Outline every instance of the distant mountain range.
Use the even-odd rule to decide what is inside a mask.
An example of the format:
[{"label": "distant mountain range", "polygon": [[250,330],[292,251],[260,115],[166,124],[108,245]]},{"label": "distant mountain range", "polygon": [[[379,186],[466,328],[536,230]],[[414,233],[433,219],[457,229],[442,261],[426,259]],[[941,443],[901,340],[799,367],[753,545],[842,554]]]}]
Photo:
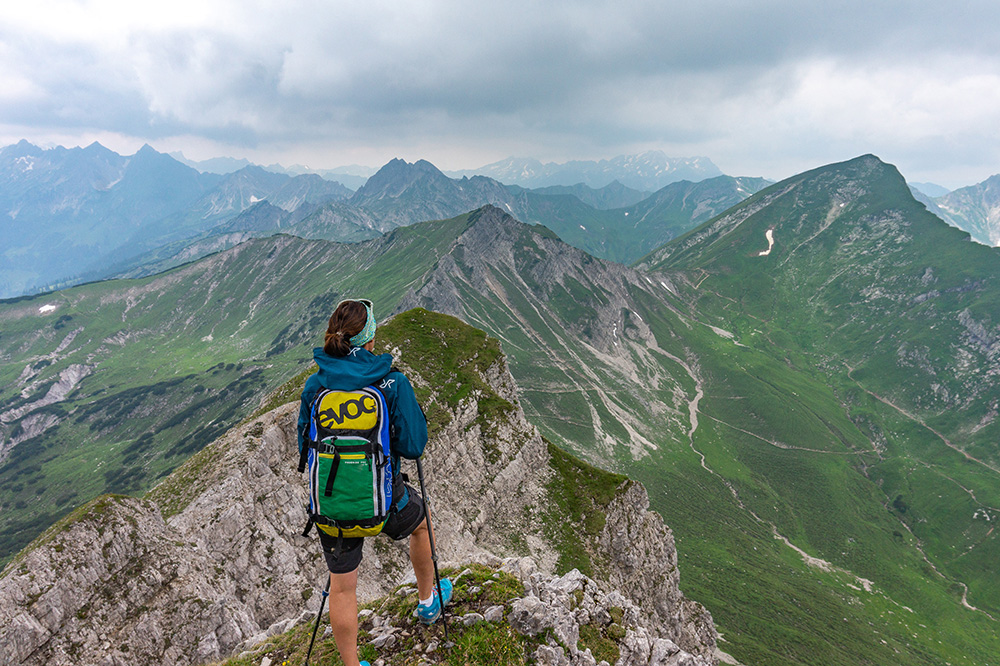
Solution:
[{"label": "distant mountain range", "polygon": [[[672,183],[684,180],[695,182],[724,174],[707,157],[677,158],[669,157],[661,151],[654,150],[632,155],[625,155],[603,160],[582,160],[563,163],[543,163],[536,159],[513,157],[477,168],[445,172],[448,176],[459,179],[463,177],[486,176],[507,185],[516,185],[530,189],[554,187],[570,187],[581,184],[594,189],[601,189],[617,181],[620,185],[648,194]],[[278,163],[262,167],[268,170],[289,175],[313,174],[339,182],[353,190],[360,188],[378,169],[356,165],[325,169],[315,169],[300,165],[285,167]],[[253,164],[247,160],[223,157],[199,161],[189,160],[180,151],[169,154],[182,163],[203,172],[228,174]]]},{"label": "distant mountain range", "polygon": [[168,153],[170,157],[185,165],[203,172],[224,175],[238,171],[243,168],[255,165],[245,158],[220,157],[212,158],[205,160],[197,161],[186,158],[183,153],[178,151]]},{"label": "distant mountain range", "polygon": [[535,159],[512,157],[476,169],[448,172],[453,177],[482,175],[489,177],[509,185],[517,185],[528,188],[540,188],[554,186],[572,186],[580,183],[595,188],[601,188],[615,181],[636,190],[652,192],[672,183],[683,180],[698,181],[722,175],[718,167],[705,157],[682,158],[669,158],[661,151],[648,151],[635,155],[625,155],[606,160],[592,161],[572,161],[565,163],[543,163]]},{"label": "distant mountain range", "polygon": [[5,210],[10,221],[0,228],[0,239],[5,249],[0,261],[0,298],[116,276],[135,277],[161,271],[255,237],[281,233],[343,241],[360,241],[415,222],[451,217],[486,204],[498,205],[528,222],[547,225],[569,242],[603,258],[629,262],[745,197],[766,184],[762,179],[734,179],[722,175],[695,185],[685,181],[668,186],[675,189],[650,195],[614,182],[597,189],[581,184],[548,187],[537,192],[482,176],[451,179],[427,161],[392,160],[354,191],[312,173],[292,176],[231,160],[211,164],[239,168],[224,175],[199,171],[146,146],[131,157],[123,157],[95,143],[87,148],[44,150],[23,142],[0,150],[0,210]]},{"label": "distant mountain range", "polygon": [[229,174],[249,166],[259,166],[271,172],[294,176],[301,175],[315,175],[331,181],[337,182],[352,190],[358,189],[376,170],[369,167],[355,165],[330,169],[312,169],[306,166],[296,164],[289,167],[285,167],[277,163],[269,165],[257,165],[244,158],[219,157],[198,161],[186,158],[181,151],[168,153],[170,156],[183,164],[202,172],[213,173],[222,175]]},{"label": "distant mountain range", "polygon": [[933,198],[943,196],[949,193],[950,190],[942,186],[933,183],[919,182],[911,182],[908,184],[926,196]]},{"label": "distant mountain range", "polygon": [[[488,204],[502,208],[524,222],[546,226],[567,242],[598,257],[626,263],[634,261],[661,244],[744,199],[768,184],[764,179],[721,176],[696,183],[685,181],[674,183],[648,196],[614,183],[599,190],[581,184],[570,188],[552,187],[536,191],[504,184],[494,179],[482,176],[450,178],[426,160],[410,163],[396,159],[386,164],[346,201],[329,204],[313,215],[312,220],[328,211],[340,219],[349,218],[352,210],[364,215],[371,228],[384,232],[428,220],[449,218]],[[607,206],[638,199],[639,203],[607,209],[585,203],[584,199]],[[339,238],[334,236],[303,233],[308,237]]]},{"label": "distant mountain range", "polygon": [[598,210],[607,210],[634,205],[647,198],[651,193],[637,190],[627,187],[616,180],[601,188],[596,189],[581,183],[569,186],[559,185],[537,188],[533,190],[536,194],[547,195],[572,195],[584,203]]},{"label": "distant mountain range", "polygon": [[121,156],[96,143],[84,148],[43,150],[24,141],[0,150],[0,269],[0,297],[16,296],[29,291],[108,276],[111,267],[172,242],[198,236],[264,198],[287,210],[350,197],[350,190],[314,175],[290,176],[269,172],[251,165],[225,176],[199,172],[146,145],[133,156]]}]

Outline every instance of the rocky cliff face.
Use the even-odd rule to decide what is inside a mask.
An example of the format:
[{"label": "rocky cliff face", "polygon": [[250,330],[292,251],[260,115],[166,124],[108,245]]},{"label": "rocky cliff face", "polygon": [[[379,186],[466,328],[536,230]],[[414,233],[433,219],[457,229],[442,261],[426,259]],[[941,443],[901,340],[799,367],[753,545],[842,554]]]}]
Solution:
[{"label": "rocky cliff face", "polygon": [[[305,488],[295,469],[297,402],[279,408],[234,429],[195,456],[144,498],[104,496],[50,529],[9,565],[0,578],[0,662],[7,664],[93,664],[122,665],[199,663],[225,657],[287,627],[290,620],[317,610],[325,569],[317,539],[300,537],[305,520]],[[479,404],[482,394],[472,393],[452,409],[426,450],[424,468],[435,519],[439,557],[444,563],[496,560],[498,556],[520,555],[542,572],[552,572],[560,555],[541,518],[553,502],[550,480],[555,473],[546,444],[515,406],[484,423]],[[713,664],[716,633],[708,612],[680,594],[673,538],[658,516],[648,512],[645,490],[628,481],[613,494],[600,535],[585,545],[601,564],[591,596],[614,589],[634,604],[639,653],[674,645],[672,657],[687,655],[693,664]],[[404,545],[385,539],[368,539],[360,575],[359,596],[365,600],[387,593],[410,572]],[[502,357],[481,375],[489,391],[516,406],[516,389]],[[420,367],[404,367],[421,389]],[[634,663],[623,651],[623,663]]]},{"label": "rocky cliff face", "polygon": [[[647,320],[674,309],[670,278],[664,275],[648,276],[623,265],[594,258],[548,234],[522,224],[496,207],[486,206],[470,215],[470,225],[428,274],[422,286],[408,293],[398,308],[422,307],[454,315],[503,337],[504,347],[524,391],[549,396],[544,400],[531,400],[526,409],[547,438],[562,446],[584,451],[611,466],[626,446],[631,457],[639,459],[665,438],[673,438],[688,430],[690,397],[684,387],[689,378],[697,383],[692,358],[679,358],[661,347]],[[576,441],[564,435],[568,418],[587,424],[573,433]],[[540,367],[559,369],[542,377],[532,370]],[[563,401],[559,395],[578,395],[579,404]],[[611,431],[628,431],[628,438],[614,437]],[[655,406],[640,414],[634,404]],[[655,308],[647,309],[643,304],[656,302]]]}]

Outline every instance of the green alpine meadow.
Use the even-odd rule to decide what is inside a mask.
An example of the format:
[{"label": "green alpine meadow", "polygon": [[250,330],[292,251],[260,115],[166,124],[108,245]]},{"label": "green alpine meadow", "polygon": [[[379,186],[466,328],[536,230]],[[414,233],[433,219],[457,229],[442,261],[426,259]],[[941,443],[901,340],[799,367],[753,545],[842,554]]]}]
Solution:
[{"label": "green alpine meadow", "polygon": [[[994,528],[1000,517],[1000,250],[979,245],[926,210],[894,167],[869,154],[776,183],[706,180],[720,204],[709,219],[670,226],[691,188],[689,183],[625,208],[550,215],[551,228],[505,206],[486,205],[456,216],[394,228],[383,236],[349,244],[282,234],[254,239],[153,276],[99,282],[0,302],[0,561],[7,562],[58,519],[104,492],[141,495],[220,435],[262,409],[274,390],[285,384],[284,400],[297,400],[296,376],[307,373],[331,311],[343,297],[371,298],[379,321],[417,308],[452,315],[498,340],[528,418],[552,444],[598,468],[639,481],[676,538],[683,593],[711,610],[723,650],[746,665],[940,664],[979,666],[1000,663],[1000,589],[995,576],[1000,547]],[[518,198],[526,211],[568,195]],[[567,498],[566,510],[585,522],[587,513]],[[399,216],[407,206],[383,200],[383,210]],[[443,207],[442,190],[424,199]],[[576,567],[569,549],[560,569]],[[556,489],[571,496],[573,482]],[[587,238],[588,223],[602,232]]]}]

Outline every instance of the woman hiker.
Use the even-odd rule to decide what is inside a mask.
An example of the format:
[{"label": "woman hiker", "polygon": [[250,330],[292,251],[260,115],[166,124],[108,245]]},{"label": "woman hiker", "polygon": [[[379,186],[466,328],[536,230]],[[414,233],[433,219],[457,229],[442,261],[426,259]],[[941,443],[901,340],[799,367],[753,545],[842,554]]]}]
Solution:
[{"label": "woman hiker", "polygon": [[[377,356],[373,353],[376,324],[370,300],[342,300],[330,318],[323,348],[314,349],[314,357],[319,369],[305,383],[298,422],[298,441],[300,452],[305,450],[310,432],[312,404],[320,390],[351,391],[374,386],[383,397],[388,414],[390,447],[392,458],[392,502],[382,532],[397,541],[409,537],[409,554],[416,578],[420,602],[416,611],[420,621],[431,625],[440,615],[443,607],[436,586],[426,511],[420,493],[405,483],[399,470],[399,458],[416,459],[421,456],[427,441],[426,421],[409,381],[401,372],[392,369],[392,357],[388,352]],[[338,650],[345,666],[369,665],[359,661],[357,646],[358,627],[356,587],[364,537],[338,537],[335,529],[316,523],[330,574],[329,612],[332,630]],[[440,583],[445,605],[450,598],[453,587],[449,579],[443,579]]]}]

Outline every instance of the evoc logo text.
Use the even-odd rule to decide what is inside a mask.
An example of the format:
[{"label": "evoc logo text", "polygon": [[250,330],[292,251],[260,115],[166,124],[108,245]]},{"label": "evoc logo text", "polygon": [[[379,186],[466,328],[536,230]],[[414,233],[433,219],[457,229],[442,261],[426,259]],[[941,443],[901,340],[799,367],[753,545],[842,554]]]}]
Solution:
[{"label": "evoc logo text", "polygon": [[348,420],[355,420],[365,414],[375,414],[377,410],[377,401],[373,397],[365,395],[358,398],[351,398],[321,410],[318,414],[320,427],[329,428],[341,426]]}]

